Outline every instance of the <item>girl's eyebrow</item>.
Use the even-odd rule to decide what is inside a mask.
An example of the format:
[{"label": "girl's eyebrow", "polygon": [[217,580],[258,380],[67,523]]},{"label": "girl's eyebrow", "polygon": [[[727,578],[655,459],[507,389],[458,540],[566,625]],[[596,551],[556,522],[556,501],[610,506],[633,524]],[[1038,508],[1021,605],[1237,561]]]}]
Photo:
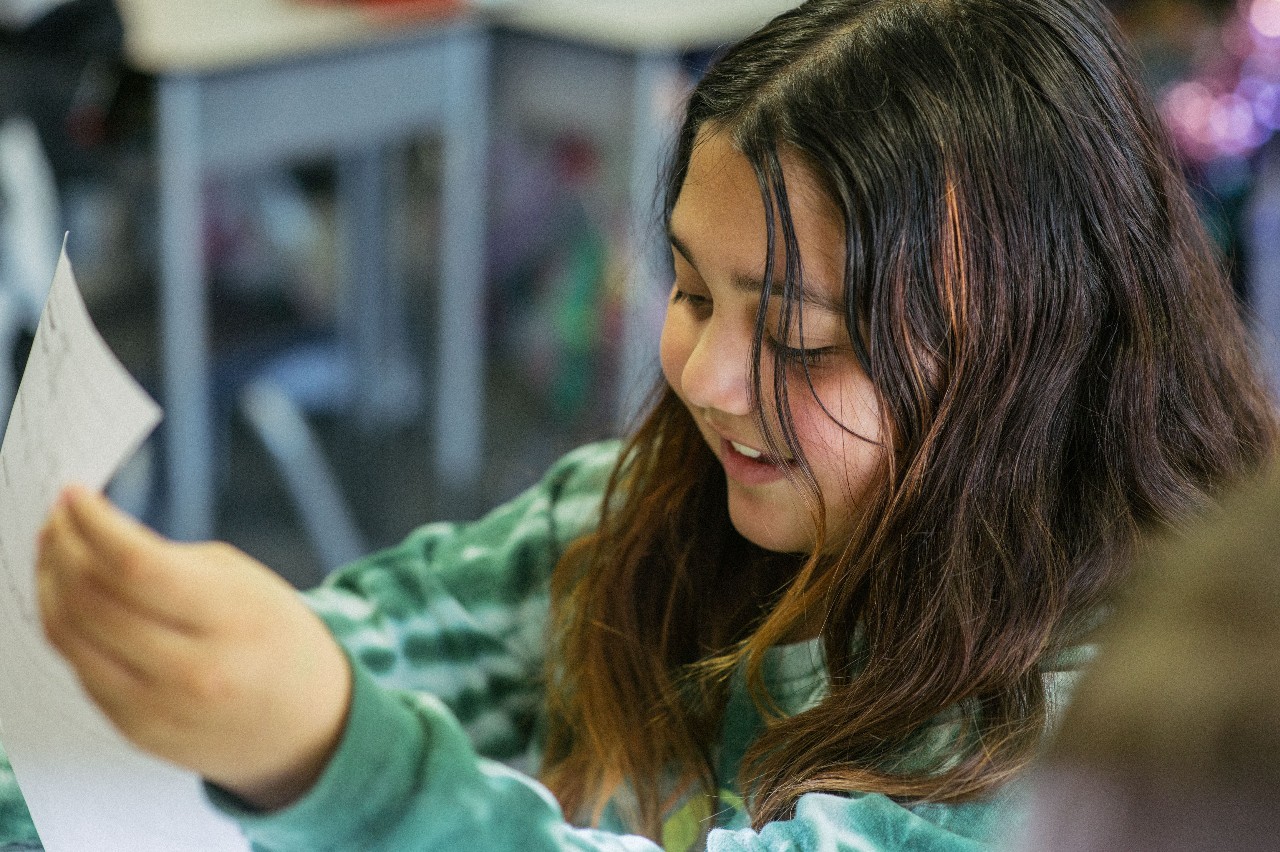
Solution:
[{"label": "girl's eyebrow", "polygon": [[[844,303],[842,289],[840,297],[835,299],[830,297],[825,288],[805,286],[802,278],[801,285],[801,301],[815,308],[839,315],[844,314]],[[760,277],[740,272],[733,275],[731,279],[732,286],[738,291],[753,295],[759,294],[763,289],[763,281]],[[688,245],[668,229],[667,236],[672,246],[696,272],[699,268]],[[781,297],[783,293],[783,281],[771,282],[770,291],[771,295]]]}]

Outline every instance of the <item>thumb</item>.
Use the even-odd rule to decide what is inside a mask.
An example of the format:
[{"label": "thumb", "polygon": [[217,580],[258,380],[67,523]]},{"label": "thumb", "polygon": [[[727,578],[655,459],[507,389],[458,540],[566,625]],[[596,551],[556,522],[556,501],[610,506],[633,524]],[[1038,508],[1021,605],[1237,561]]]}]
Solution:
[{"label": "thumb", "polygon": [[67,517],[86,547],[111,562],[125,561],[166,544],[164,538],[113,505],[104,495],[75,483],[64,489],[59,499],[67,511]]}]

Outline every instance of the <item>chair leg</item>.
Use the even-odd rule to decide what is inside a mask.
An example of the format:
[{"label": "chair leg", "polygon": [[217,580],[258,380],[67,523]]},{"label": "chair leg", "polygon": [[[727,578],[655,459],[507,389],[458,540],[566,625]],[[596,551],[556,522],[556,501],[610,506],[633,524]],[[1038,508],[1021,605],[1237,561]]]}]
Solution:
[{"label": "chair leg", "polygon": [[314,549],[326,573],[366,553],[365,544],[335,477],[312,431],[296,404],[280,387],[265,379],[259,379],[247,385],[238,396],[238,408],[271,457],[288,491]]}]

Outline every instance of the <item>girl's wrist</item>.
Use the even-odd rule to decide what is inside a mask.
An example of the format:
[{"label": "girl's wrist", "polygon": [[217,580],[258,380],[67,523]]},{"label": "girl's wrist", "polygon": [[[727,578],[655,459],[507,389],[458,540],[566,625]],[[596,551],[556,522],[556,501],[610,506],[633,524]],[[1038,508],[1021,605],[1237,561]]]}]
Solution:
[{"label": "girl's wrist", "polygon": [[[321,691],[300,697],[306,701],[304,711],[295,721],[281,726],[291,728],[281,738],[297,739],[290,752],[274,761],[272,766],[236,777],[223,780],[212,778],[208,780],[259,813],[268,813],[286,808],[305,796],[319,780],[340,746],[351,709],[353,678],[348,658],[331,639],[331,651],[324,665],[316,667],[315,680]],[[315,700],[325,694],[325,699]]]}]

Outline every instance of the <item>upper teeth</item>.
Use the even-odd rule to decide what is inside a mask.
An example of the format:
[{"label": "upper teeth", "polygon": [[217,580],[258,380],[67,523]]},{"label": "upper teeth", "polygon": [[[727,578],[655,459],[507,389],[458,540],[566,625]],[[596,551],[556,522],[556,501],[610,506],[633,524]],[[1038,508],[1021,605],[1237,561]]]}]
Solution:
[{"label": "upper teeth", "polygon": [[751,447],[740,444],[736,442],[730,441],[733,448],[739,453],[749,458],[760,458],[763,454],[759,451]]}]

